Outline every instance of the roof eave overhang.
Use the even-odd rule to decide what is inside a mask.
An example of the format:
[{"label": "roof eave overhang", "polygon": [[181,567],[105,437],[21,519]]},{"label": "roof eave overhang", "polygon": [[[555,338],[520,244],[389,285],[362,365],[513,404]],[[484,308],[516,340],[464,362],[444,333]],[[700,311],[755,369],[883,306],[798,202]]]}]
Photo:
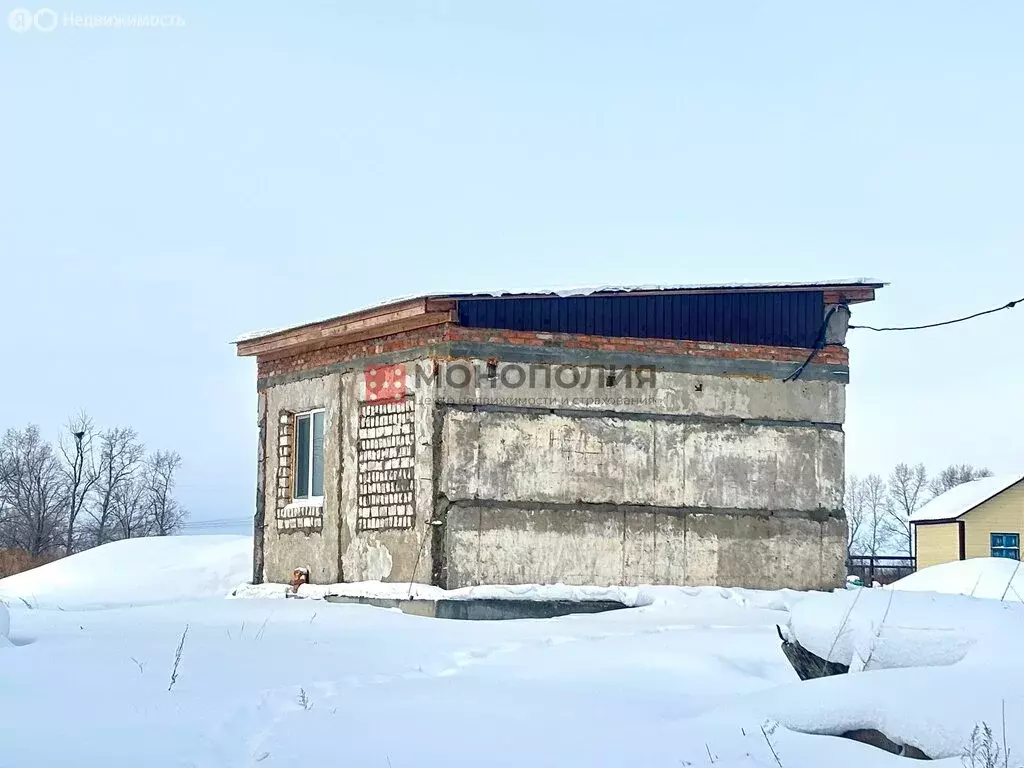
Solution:
[{"label": "roof eave overhang", "polygon": [[[237,355],[270,358],[370,339],[444,323],[457,323],[457,302],[462,301],[501,298],[552,298],[552,293],[535,293],[485,294],[437,294],[405,299],[325,320],[235,340]],[[593,296],[624,296],[715,293],[756,293],[770,291],[820,291],[824,293],[826,303],[860,303],[874,300],[876,289],[887,285],[881,282],[849,283],[830,283],[768,286],[707,287],[622,290],[600,290],[587,294]]]},{"label": "roof eave overhang", "polygon": [[346,315],[333,319],[305,325],[235,342],[237,356],[255,356],[268,359],[376,338],[454,322],[456,318],[454,301],[421,297]]},{"label": "roof eave overhang", "polygon": [[909,521],[912,525],[919,524],[932,524],[956,522],[960,520],[970,513],[1024,481],[1023,475],[977,503],[955,516],[941,519],[917,520],[910,519]]}]

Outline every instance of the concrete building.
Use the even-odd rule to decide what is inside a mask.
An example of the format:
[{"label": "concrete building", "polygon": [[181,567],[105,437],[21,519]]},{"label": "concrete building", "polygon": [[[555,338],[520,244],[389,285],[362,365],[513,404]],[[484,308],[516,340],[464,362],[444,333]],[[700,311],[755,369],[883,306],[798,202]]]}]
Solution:
[{"label": "concrete building", "polygon": [[372,580],[426,582],[449,588],[486,583],[661,584],[826,588],[843,585],[846,526],[843,510],[845,389],[849,376],[845,337],[851,304],[873,300],[879,282],[862,280],[800,284],[601,289],[574,293],[436,295],[404,300],[312,324],[237,339],[237,354],[257,357],[259,445],[253,579],[285,583],[295,568],[308,568],[311,583]]},{"label": "concrete building", "polygon": [[920,569],[943,563],[980,557],[998,557],[1020,560],[1020,540],[1024,525],[1024,475],[1019,474],[989,477],[961,484],[933,499],[911,515],[916,567]]}]

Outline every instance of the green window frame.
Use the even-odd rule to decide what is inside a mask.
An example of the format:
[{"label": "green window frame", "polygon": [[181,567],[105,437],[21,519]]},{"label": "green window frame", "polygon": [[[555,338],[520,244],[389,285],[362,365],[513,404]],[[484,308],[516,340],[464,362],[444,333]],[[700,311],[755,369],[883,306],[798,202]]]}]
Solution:
[{"label": "green window frame", "polygon": [[998,533],[994,532],[990,534],[990,551],[991,557],[1020,560],[1020,537],[1019,533]]}]

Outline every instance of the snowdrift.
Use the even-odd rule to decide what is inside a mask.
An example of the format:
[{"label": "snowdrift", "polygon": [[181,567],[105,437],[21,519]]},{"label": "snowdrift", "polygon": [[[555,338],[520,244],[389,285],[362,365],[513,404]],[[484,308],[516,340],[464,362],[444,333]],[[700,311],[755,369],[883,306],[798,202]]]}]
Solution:
[{"label": "snowdrift", "polygon": [[929,592],[985,598],[1024,603],[1024,572],[1019,561],[997,558],[974,558],[929,567],[921,570],[891,584],[888,588],[903,591]]},{"label": "snowdrift", "polygon": [[792,605],[788,631],[802,646],[821,658],[850,666],[851,672],[879,669],[951,665],[968,659],[988,664],[1000,654],[1009,651],[1006,638],[1020,637],[1024,630],[1024,607],[1018,602],[1010,603],[953,595],[878,589],[809,596]]},{"label": "snowdrift", "polygon": [[782,688],[759,701],[770,716],[788,728],[804,733],[837,734],[856,729],[877,729],[898,742],[915,746],[934,758],[957,757],[979,722],[998,728],[1005,717],[1015,753],[1023,747],[1024,702],[1018,693],[1024,685],[1024,664],[1016,650],[1024,628],[1024,607],[1019,600],[1007,601],[925,591],[924,587],[939,587],[952,590],[971,580],[967,593],[980,580],[989,584],[987,594],[1001,596],[1016,565],[984,561],[952,564],[964,568],[939,567],[920,572],[921,591],[898,588],[811,595],[793,604],[784,634],[821,658],[849,666],[851,672]]},{"label": "snowdrift", "polygon": [[[7,578],[0,580],[0,600],[33,608],[85,609],[162,603],[208,597],[222,597],[238,584],[251,578],[252,538],[247,536],[221,535],[198,535],[140,538],[109,543]],[[0,630],[5,625],[0,617]]]}]

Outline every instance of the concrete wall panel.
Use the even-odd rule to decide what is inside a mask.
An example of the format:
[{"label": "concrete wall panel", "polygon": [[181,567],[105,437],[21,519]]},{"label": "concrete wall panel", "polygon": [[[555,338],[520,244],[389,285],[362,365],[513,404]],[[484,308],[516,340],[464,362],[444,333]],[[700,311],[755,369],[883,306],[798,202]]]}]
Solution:
[{"label": "concrete wall panel", "polygon": [[[436,386],[430,387],[431,395],[441,402],[460,404],[489,404],[504,405],[515,403],[596,411],[610,410],[704,417],[794,421],[842,424],[845,418],[845,385],[839,381],[783,381],[777,378],[736,375],[706,375],[660,370],[638,382],[636,376],[621,377],[621,368],[613,386],[607,386],[607,368],[599,366],[566,366],[498,362],[493,380],[486,377],[486,360],[469,360],[423,362],[419,381],[425,387],[432,374],[429,365],[437,366]],[[572,385],[559,387],[559,381]],[[565,370],[556,377],[559,368]]]},{"label": "concrete wall panel", "polygon": [[682,506],[698,507],[811,511],[821,509],[836,510],[842,507],[842,456],[843,434],[835,430],[804,426],[761,426],[741,424],[710,424],[690,427],[686,434],[684,476],[685,490]]},{"label": "concrete wall panel", "polygon": [[807,518],[736,513],[618,511],[613,508],[588,509],[501,507],[460,504],[449,510],[446,544],[449,588],[486,584],[554,583],[612,585],[670,584],[803,589],[840,587],[844,581],[845,521],[833,517],[821,523]]},{"label": "concrete wall panel", "polygon": [[840,509],[842,490],[842,434],[834,430],[810,426],[763,426],[746,424],[698,423],[486,411],[452,411],[444,414],[441,491],[451,500],[474,499],[568,503],[580,502],[730,509],[801,510]]},{"label": "concrete wall panel", "polygon": [[622,514],[618,512],[581,509],[552,515],[549,509],[520,509],[513,512],[501,508],[456,506],[449,511],[447,525],[448,584],[453,587],[497,583],[510,584],[533,583],[612,584],[621,576],[623,556]]},{"label": "concrete wall panel", "polygon": [[[309,567],[311,580],[323,583],[337,581],[339,577],[338,551],[341,457],[342,415],[340,395],[340,376],[333,375],[315,379],[295,382],[266,390],[268,427],[266,436],[265,455],[266,478],[265,497],[264,580],[281,583],[290,581],[293,569],[299,567]],[[322,532],[278,531],[275,524],[277,485],[275,481],[279,464],[277,423],[282,410],[297,413],[319,408],[325,408],[324,443],[324,508]]]}]

